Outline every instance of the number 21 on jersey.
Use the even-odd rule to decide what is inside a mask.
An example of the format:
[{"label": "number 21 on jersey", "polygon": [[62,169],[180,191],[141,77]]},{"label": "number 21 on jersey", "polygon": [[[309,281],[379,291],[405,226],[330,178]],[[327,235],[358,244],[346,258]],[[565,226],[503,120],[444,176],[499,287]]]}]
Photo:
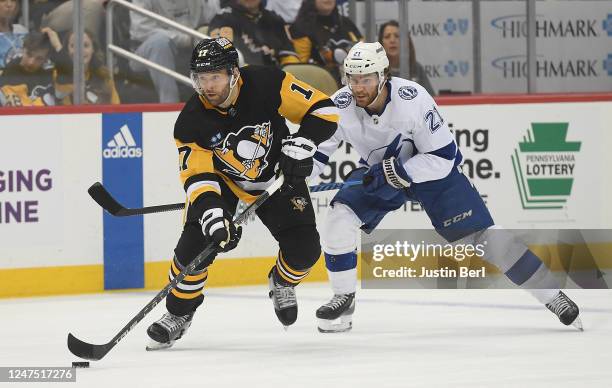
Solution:
[{"label": "number 21 on jersey", "polygon": [[433,133],[438,129],[441,127],[444,122],[443,118],[441,116],[437,110],[435,106],[433,106],[433,109],[429,110],[425,115],[425,120],[431,132],[432,133]]}]

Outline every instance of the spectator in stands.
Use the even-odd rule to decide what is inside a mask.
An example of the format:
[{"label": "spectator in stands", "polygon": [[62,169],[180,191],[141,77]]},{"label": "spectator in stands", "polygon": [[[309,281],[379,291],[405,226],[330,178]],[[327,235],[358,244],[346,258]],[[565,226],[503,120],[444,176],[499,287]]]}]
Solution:
[{"label": "spectator in stands", "polygon": [[19,10],[19,3],[15,0],[0,0],[0,70],[15,57],[20,55],[23,45],[23,40],[28,30],[23,26],[19,24],[13,24]]},{"label": "spectator in stands", "polygon": [[48,59],[53,46],[59,44],[59,38],[53,30],[47,28],[37,32],[31,32],[24,39],[22,55],[9,62],[0,78],[0,106],[36,106],[55,105],[55,94],[53,85],[52,68],[44,66]]},{"label": "spectator in stands", "polygon": [[299,63],[298,59],[287,33],[283,19],[275,13],[264,9],[261,0],[232,0],[229,7],[223,9],[211,20],[209,28],[211,37],[225,37],[232,41],[242,54],[244,58],[244,62],[248,64],[269,65],[281,66],[290,63]]},{"label": "spectator in stands", "polygon": [[[83,39],[83,59],[85,75],[85,85],[84,104],[119,104],[120,102],[117,92],[109,71],[103,62],[102,53],[97,42],[93,37],[93,32],[86,30]],[[74,85],[73,82],[73,59],[75,51],[75,35],[71,31],[65,38],[59,51],[55,57],[56,69],[54,76],[56,97],[64,105],[72,105]]]},{"label": "spectator in stands", "polygon": [[302,0],[267,0],[265,3],[265,8],[270,11],[274,12],[282,18],[286,24],[290,24],[294,23],[295,19],[302,4]]},{"label": "spectator in stands", "polygon": [[[58,2],[44,2],[41,4],[33,4],[34,7],[38,7],[47,8],[47,13],[41,18],[40,25],[43,27],[49,27],[63,36],[65,34],[72,30],[73,26],[73,0],[63,1],[53,9],[48,10],[50,4]],[[105,0],[81,0],[82,4],[83,18],[83,23],[93,34],[95,39],[99,40],[103,36],[105,25],[105,10],[103,4]]]},{"label": "spectator in stands", "polygon": [[[187,74],[189,60],[191,56],[192,44],[191,36],[143,15],[131,12],[131,24],[130,31],[131,37],[138,45],[135,53],[165,67],[183,74]],[[179,1],[167,0],[134,0],[133,4],[175,21],[184,26],[195,29],[208,22],[219,8],[218,1],[186,0]],[[176,82],[173,78],[155,70],[150,70],[142,64],[133,61],[129,64],[133,71],[143,72],[148,70],[158,95],[160,102],[167,103],[179,102],[179,89]]]},{"label": "spectator in stands", "polygon": [[[399,72],[400,64],[400,39],[399,26],[398,22],[394,20],[390,20],[380,26],[378,37],[378,41],[384,46],[390,65],[390,73],[394,76],[400,76]],[[434,96],[435,92],[428,78],[424,68],[416,59],[416,53],[412,38],[408,36],[409,42],[410,74],[407,78],[418,83],[426,89],[430,95]]]},{"label": "spectator in stands", "polygon": [[339,82],[341,78],[341,67],[346,56],[351,47],[363,38],[355,24],[347,17],[340,15],[336,5],[336,0],[304,0],[295,22],[290,28],[290,32],[295,49],[302,63],[314,63],[327,68]]}]

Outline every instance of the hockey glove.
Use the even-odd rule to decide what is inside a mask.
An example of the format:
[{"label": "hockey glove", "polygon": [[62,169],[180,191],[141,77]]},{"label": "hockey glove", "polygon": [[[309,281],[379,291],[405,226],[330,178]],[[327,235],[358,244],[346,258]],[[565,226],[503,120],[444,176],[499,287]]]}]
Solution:
[{"label": "hockey glove", "polygon": [[395,196],[401,190],[410,186],[411,180],[398,158],[392,157],[370,167],[363,177],[363,185],[366,193],[377,196],[383,199],[388,200]]},{"label": "hockey glove", "polygon": [[218,244],[219,248],[218,252],[228,252],[236,247],[241,237],[242,229],[240,226],[236,227],[232,220],[231,216],[228,212],[221,208],[210,208],[205,210],[202,216],[199,220],[202,228],[202,232],[205,237]]},{"label": "hockey glove", "polygon": [[302,137],[290,138],[283,139],[282,143],[281,154],[279,160],[279,168],[282,172],[284,176],[284,183],[281,191],[287,192],[292,191],[295,186],[306,179],[311,173],[313,169],[313,157],[318,147],[309,139]]}]

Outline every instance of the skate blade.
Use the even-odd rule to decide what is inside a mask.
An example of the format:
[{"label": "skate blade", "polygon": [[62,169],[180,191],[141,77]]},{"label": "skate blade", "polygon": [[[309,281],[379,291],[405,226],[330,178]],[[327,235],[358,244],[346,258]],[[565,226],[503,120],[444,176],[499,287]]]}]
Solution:
[{"label": "skate blade", "polygon": [[318,331],[322,333],[338,333],[350,331],[352,328],[352,320],[350,316],[343,316],[338,319],[332,320],[319,319]]},{"label": "skate blade", "polygon": [[572,326],[581,331],[584,331],[583,325],[581,321],[580,317],[576,317],[576,318],[571,324]]},{"label": "skate blade", "polygon": [[165,343],[161,343],[151,340],[149,344],[146,347],[146,351],[154,351],[166,349],[172,347],[175,341],[173,341]]}]

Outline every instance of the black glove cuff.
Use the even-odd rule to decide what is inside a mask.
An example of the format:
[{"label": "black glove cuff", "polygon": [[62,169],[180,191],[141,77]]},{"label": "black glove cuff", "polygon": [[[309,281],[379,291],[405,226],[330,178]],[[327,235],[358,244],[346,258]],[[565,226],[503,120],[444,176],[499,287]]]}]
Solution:
[{"label": "black glove cuff", "polygon": [[211,192],[205,192],[199,196],[194,203],[190,205],[187,213],[186,222],[198,222],[201,217],[206,209],[215,208],[222,208],[224,211],[224,213],[228,212],[225,203],[222,198],[217,193]]},{"label": "black glove cuff", "polygon": [[312,173],[313,167],[313,159],[312,157],[300,160],[295,159],[283,154],[279,161],[279,167],[283,173],[284,177],[295,178],[300,178],[302,179],[308,177]]}]

